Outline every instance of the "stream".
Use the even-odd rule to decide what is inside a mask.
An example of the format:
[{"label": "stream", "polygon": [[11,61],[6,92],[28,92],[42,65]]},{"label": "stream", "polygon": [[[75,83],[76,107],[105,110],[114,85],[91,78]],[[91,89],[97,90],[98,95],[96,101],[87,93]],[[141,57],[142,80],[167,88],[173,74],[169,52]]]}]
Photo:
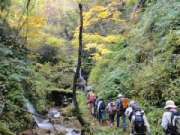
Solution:
[{"label": "stream", "polygon": [[[27,110],[31,113],[36,115],[32,115],[32,116],[36,123],[39,129],[43,129],[52,131],[53,132],[60,132],[64,131],[65,135],[81,135],[81,133],[79,129],[73,128],[68,128],[63,125],[57,124],[53,124],[48,120],[50,119],[46,119],[42,117],[44,116],[39,115],[32,104],[31,104],[28,100],[26,104]],[[63,117],[59,114],[58,115],[59,117]]]}]

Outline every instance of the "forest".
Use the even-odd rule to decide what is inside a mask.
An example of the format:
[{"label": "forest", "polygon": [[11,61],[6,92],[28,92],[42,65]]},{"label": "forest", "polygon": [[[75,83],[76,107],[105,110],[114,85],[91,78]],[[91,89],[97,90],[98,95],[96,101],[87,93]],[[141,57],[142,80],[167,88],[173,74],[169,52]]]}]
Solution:
[{"label": "forest", "polygon": [[106,116],[105,124],[101,124],[91,113],[91,104],[88,98],[88,92],[92,90],[96,95],[96,99],[103,99],[107,106],[110,100],[116,101],[118,95],[122,94],[130,100],[134,100],[138,102],[145,114],[149,123],[151,131],[150,135],[163,135],[165,134],[161,125],[163,113],[165,112],[164,106],[167,105],[167,100],[173,100],[179,111],[180,105],[180,0],[0,0],[0,135],[121,135],[126,135],[130,134],[131,121],[127,120],[128,129],[125,132],[121,126],[117,129],[116,124],[111,127],[107,121],[111,117]]}]

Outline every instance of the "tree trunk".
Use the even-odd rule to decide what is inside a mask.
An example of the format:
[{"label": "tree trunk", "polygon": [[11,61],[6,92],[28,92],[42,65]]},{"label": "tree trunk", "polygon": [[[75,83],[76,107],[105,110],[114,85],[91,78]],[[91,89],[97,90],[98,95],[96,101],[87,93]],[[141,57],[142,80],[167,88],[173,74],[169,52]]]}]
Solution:
[{"label": "tree trunk", "polygon": [[82,39],[83,27],[83,13],[82,4],[79,4],[80,16],[80,20],[79,35],[79,43],[78,58],[76,71],[75,73],[73,83],[73,105],[75,114],[80,122],[82,124],[80,125],[85,125],[86,123],[85,121],[81,116],[78,103],[77,100],[76,92],[77,84],[79,76],[79,74],[81,66],[82,51],[83,47]]}]

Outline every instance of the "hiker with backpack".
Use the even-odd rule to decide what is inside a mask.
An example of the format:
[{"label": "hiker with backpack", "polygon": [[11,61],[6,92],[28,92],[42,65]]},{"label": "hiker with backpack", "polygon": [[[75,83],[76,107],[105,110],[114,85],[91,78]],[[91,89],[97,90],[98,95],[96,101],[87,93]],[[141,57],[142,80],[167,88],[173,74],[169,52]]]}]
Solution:
[{"label": "hiker with backpack", "polygon": [[94,116],[98,119],[98,102],[101,100],[97,97],[99,96],[96,96],[96,99],[94,107],[94,114],[95,112]]},{"label": "hiker with backpack", "polygon": [[100,124],[102,125],[104,121],[105,113],[106,106],[104,101],[101,97],[98,102],[97,110],[98,112],[98,119]]},{"label": "hiker with backpack", "polygon": [[161,126],[162,126],[166,135],[180,135],[180,112],[177,111],[177,107],[174,102],[175,101],[169,100],[165,102],[167,103],[166,104],[164,108],[165,110],[166,108],[166,110],[163,115],[162,120]]},{"label": "hiker with backpack", "polygon": [[136,105],[135,106],[136,102],[133,100],[131,100],[129,104],[129,107],[126,109],[125,114],[127,116],[129,120],[130,121],[131,121],[133,113],[133,109],[134,109]]},{"label": "hiker with backpack", "polygon": [[116,115],[116,109],[115,102],[111,101],[113,100],[111,98],[110,101],[107,106],[106,108],[109,115],[109,123],[110,127],[113,127],[114,125],[115,113]]},{"label": "hiker with backpack", "polygon": [[130,120],[131,126],[130,125],[131,129],[131,135],[151,135],[150,126],[144,112],[141,108],[137,102],[133,101],[130,104],[132,110],[130,111],[132,112],[127,112],[128,110],[125,111],[126,115],[128,115]]},{"label": "hiker with backpack", "polygon": [[91,91],[88,96],[88,102],[91,114],[94,115],[95,113],[94,107],[95,108],[96,95],[93,91]]},{"label": "hiker with backpack", "polygon": [[120,127],[120,117],[122,117],[123,123],[123,130],[126,131],[127,127],[126,118],[125,111],[128,107],[129,102],[127,98],[125,98],[121,93],[120,95],[119,93],[118,98],[116,102],[116,106],[117,116],[117,127]]}]

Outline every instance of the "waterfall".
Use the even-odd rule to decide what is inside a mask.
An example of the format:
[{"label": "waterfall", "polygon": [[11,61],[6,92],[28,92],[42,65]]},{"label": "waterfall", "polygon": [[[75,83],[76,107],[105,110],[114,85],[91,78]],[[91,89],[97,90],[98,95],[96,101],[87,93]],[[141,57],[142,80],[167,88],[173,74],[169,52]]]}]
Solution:
[{"label": "waterfall", "polygon": [[33,114],[36,114],[32,116],[36,123],[38,127],[39,128],[44,129],[48,129],[53,130],[53,126],[49,121],[48,119],[43,119],[36,111],[33,105],[28,101],[26,102],[26,106],[29,112]]},{"label": "waterfall", "polygon": [[80,67],[79,76],[79,80],[80,82],[79,83],[80,89],[85,90],[86,88],[86,81],[83,76],[82,73],[82,69]]},{"label": "waterfall", "polygon": [[[66,135],[79,135],[82,133],[77,130],[73,128],[67,128],[62,125],[58,124],[53,125],[49,120],[44,118],[40,115],[39,115],[32,104],[27,100],[26,102],[26,106],[28,111],[29,112],[33,114],[32,116],[36,123],[38,127],[38,128],[43,129],[47,129],[53,131],[55,131],[55,129],[58,131],[66,131]],[[79,132],[76,132],[77,131]]]}]

